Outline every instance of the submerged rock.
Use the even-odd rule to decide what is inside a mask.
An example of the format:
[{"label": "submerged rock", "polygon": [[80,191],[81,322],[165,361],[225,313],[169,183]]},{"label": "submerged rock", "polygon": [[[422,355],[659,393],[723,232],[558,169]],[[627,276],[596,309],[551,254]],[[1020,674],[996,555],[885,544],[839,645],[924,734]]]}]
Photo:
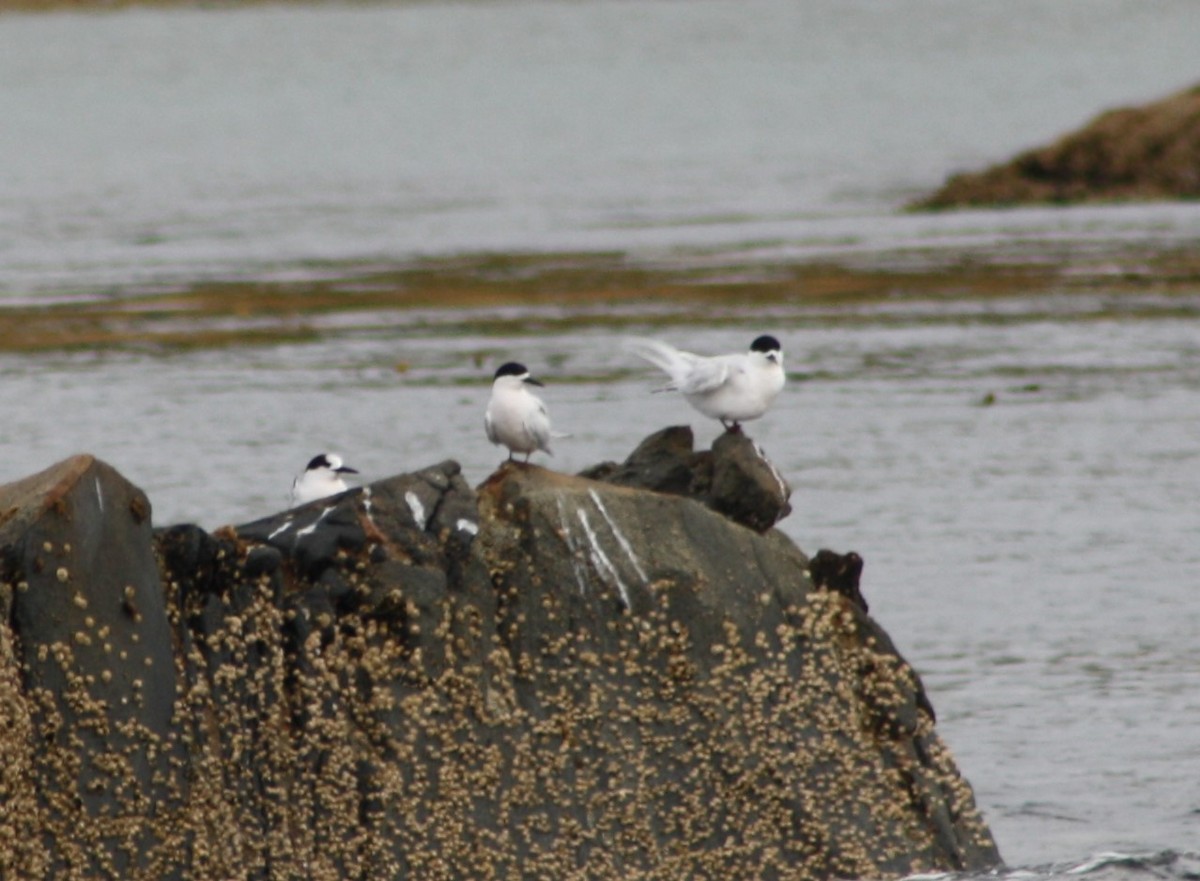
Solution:
[{"label": "submerged rock", "polygon": [[1117,109],[1102,114],[1081,129],[1047,146],[1027,151],[1010,161],[976,173],[955,174],[941,189],[912,206],[919,209],[1106,200],[1200,199],[1200,85],[1158,101],[1139,107]]},{"label": "submerged rock", "polygon": [[[700,455],[673,429],[607,472],[607,483],[508,462],[475,491],[449,461],[255,522],[210,533],[186,524],[150,533],[145,498],[104,464],[83,456],[1,491],[0,737],[6,760],[0,767],[0,874],[4,877],[589,877],[897,877],[919,871],[982,870],[1000,862],[967,783],[939,738],[920,681],[867,611],[858,586],[861,558],[831,554],[815,567],[784,535],[763,525],[774,501],[736,502],[714,486],[769,485],[737,436]],[[753,525],[747,529],[712,502],[722,498]],[[654,481],[659,492],[622,484]]]}]

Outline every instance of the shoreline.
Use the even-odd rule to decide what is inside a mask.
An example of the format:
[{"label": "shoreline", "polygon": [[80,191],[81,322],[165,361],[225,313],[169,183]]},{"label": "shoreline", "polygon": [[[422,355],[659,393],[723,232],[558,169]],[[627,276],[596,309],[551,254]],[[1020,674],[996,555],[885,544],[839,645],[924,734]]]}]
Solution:
[{"label": "shoreline", "polygon": [[698,310],[747,304],[822,308],[870,304],[962,301],[1102,294],[1127,301],[1148,295],[1175,297],[1200,293],[1200,253],[1189,247],[1088,249],[1059,247],[1059,252],[988,252],[876,254],[845,261],[707,261],[643,262],[621,253],[513,254],[484,253],[427,259],[390,266],[328,266],[308,280],[210,280],[156,289],[129,287],[124,294],[0,306],[0,353],[144,349],[171,351],[312,341],[360,329],[352,316],[408,315],[431,310],[470,322],[478,310],[521,307],[567,310],[554,320],[629,323],[645,319],[637,314],[598,316],[594,310],[608,306],[658,305],[674,311],[663,321],[691,322]]}]

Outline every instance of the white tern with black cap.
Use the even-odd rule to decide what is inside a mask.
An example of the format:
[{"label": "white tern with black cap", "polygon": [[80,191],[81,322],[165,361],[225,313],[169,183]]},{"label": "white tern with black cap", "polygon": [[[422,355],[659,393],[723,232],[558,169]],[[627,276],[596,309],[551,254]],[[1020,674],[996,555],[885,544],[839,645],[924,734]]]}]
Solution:
[{"label": "white tern with black cap", "polygon": [[655,391],[679,391],[694,408],[705,415],[719,420],[727,431],[740,431],[740,423],[758,418],[766,413],[783,387],[785,380],[782,349],[778,340],[771,335],[761,335],[753,341],[748,352],[714,356],[703,356],[679,350],[668,344],[655,339],[635,338],[628,340],[627,345],[631,352],[663,370],[670,378],[670,383]]}]

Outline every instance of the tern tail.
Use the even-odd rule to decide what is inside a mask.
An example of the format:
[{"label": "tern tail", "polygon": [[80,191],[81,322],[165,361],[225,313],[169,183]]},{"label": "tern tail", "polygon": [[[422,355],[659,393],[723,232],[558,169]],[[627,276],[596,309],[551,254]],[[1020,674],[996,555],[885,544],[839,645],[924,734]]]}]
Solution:
[{"label": "tern tail", "polygon": [[685,374],[689,366],[690,362],[686,354],[663,342],[652,339],[639,337],[626,339],[625,346],[631,353],[656,366],[673,379],[671,383],[654,391],[674,391],[679,377]]}]

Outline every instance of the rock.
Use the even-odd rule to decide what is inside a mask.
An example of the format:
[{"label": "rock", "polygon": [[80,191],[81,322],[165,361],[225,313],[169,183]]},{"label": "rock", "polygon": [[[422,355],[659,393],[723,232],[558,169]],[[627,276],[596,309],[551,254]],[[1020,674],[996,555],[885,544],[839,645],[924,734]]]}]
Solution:
[{"label": "rock", "polygon": [[[9,613],[0,624],[0,650],[6,663],[0,703],[17,718],[0,731],[23,731],[24,738],[4,742],[3,794],[17,793],[17,809],[6,814],[18,825],[15,834],[1,834],[0,877],[66,875],[68,868],[87,877],[132,876],[152,865],[145,855],[157,835],[149,822],[151,805],[185,795],[177,764],[182,756],[172,736],[176,693],[175,657],[166,617],[165,597],[151,543],[150,505],[144,494],[105,464],[89,456],[76,456],[19,482],[0,487],[0,608]],[[125,828],[111,820],[137,805],[146,824]]]},{"label": "rock", "polygon": [[695,452],[692,429],[687,426],[672,426],[647,437],[622,464],[604,463],[580,473],[581,477],[684,496],[695,499],[743,525],[760,532],[768,530],[790,513],[790,487],[757,444],[741,432],[727,432],[718,437],[710,451]]},{"label": "rock", "polygon": [[606,462],[581,472],[582,477],[627,486],[703,499],[712,485],[712,457],[710,453],[697,453],[694,449],[694,436],[690,426],[671,426],[649,436],[640,443],[622,464]]},{"label": "rock", "polygon": [[[805,556],[777,531],[757,535],[686,499],[631,490],[520,465],[504,467],[480,489],[481,545],[499,595],[499,634],[517,671],[517,706],[544,726],[553,762],[534,769],[531,790],[551,794],[559,822],[608,831],[602,850],[618,854],[628,838],[691,854],[679,868],[688,877],[736,877],[752,865],[758,874],[811,872],[851,877],[908,874],[923,866],[979,867],[999,861],[993,844],[936,733],[920,681],[877,625],[841,593],[814,589]],[[604,768],[610,792],[630,793],[630,826],[596,813],[591,768]],[[708,849],[720,841],[739,841],[738,854]],[[817,842],[838,843],[815,858],[810,848]],[[674,829],[671,842],[655,831]]]},{"label": "rock", "polygon": [[1112,200],[1194,199],[1200,196],[1200,85],[1142,107],[1113,110],[1102,114],[1081,129],[1047,146],[1024,152],[1012,160],[981,172],[953,175],[941,189],[911,206],[917,209]]},{"label": "rock", "polygon": [[[869,611],[868,604],[860,589],[860,580],[864,565],[863,557],[854,552],[840,554],[827,549],[820,549],[810,562],[809,567],[810,576],[816,589],[832,591],[841,594],[865,614]],[[913,714],[917,708],[926,713],[931,720],[936,721],[935,711],[928,699],[919,675],[913,670],[914,700],[913,712],[909,712],[905,730],[916,731],[916,720]],[[867,625],[872,634],[869,638],[892,654],[899,654],[889,637],[873,619],[866,618]]]},{"label": "rock", "polygon": [[857,553],[851,552],[843,555],[827,549],[820,549],[810,562],[810,576],[815,586],[819,589],[832,590],[844,596],[856,605],[864,613],[869,611],[868,605],[860,590],[860,579],[864,564],[863,559]]},{"label": "rock", "polygon": [[712,483],[706,503],[715,510],[735,521],[760,532],[766,531],[792,512],[789,503],[791,488],[758,445],[742,433],[725,432],[713,444],[713,474]]},{"label": "rock", "polygon": [[[864,609],[854,554],[810,560],[760,514],[768,502],[750,499],[737,515],[758,512],[760,529],[745,529],[711,503],[766,480],[746,439],[729,435],[704,453],[692,453],[690,433],[671,429],[606,475],[654,481],[658,492],[507,463],[474,491],[450,461],[215,534],[185,524],[150,533],[146,499],[103,464],[84,456],[0,491],[1,602],[13,614],[0,622],[0,794],[0,876],[166,878],[573,876],[591,878],[778,876],[782,878],[895,877],[923,871],[980,871],[1000,864],[994,843],[937,731],[919,679]],[[102,607],[107,638],[129,648],[108,683],[87,682],[101,660],[53,648],[88,622],[77,617]],[[64,584],[86,590],[87,609],[77,606]],[[95,769],[118,768],[120,785]]]}]

